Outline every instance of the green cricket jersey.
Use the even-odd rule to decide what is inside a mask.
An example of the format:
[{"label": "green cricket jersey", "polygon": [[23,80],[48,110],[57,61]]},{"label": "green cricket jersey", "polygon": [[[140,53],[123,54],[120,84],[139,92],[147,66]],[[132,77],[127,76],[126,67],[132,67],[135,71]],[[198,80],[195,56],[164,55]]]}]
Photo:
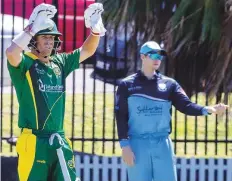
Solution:
[{"label": "green cricket jersey", "polygon": [[40,130],[50,131],[54,131],[63,130],[63,125],[65,106],[65,80],[68,75],[75,69],[79,68],[79,61],[80,53],[79,49],[78,49],[68,54],[64,53],[53,55],[51,58],[51,62],[50,66],[45,65],[45,64],[38,60],[38,57],[31,53],[26,53],[22,55],[22,60],[18,67],[13,67],[8,63],[8,68],[13,84],[15,88],[19,104],[19,117],[18,126],[21,128],[26,128]]}]

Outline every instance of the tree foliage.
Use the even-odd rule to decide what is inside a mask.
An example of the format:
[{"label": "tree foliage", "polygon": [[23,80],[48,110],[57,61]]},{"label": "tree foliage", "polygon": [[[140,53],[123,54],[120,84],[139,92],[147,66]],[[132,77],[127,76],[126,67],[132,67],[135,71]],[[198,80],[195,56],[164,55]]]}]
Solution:
[{"label": "tree foliage", "polygon": [[116,27],[126,22],[129,23],[133,30],[130,34],[130,38],[127,42],[129,46],[130,55],[135,55],[132,59],[136,59],[136,53],[141,44],[149,40],[154,40],[158,42],[164,42],[164,47],[168,52],[168,75],[175,78],[184,88],[189,95],[199,91],[204,91],[212,95],[223,92],[227,93],[232,90],[232,61],[231,42],[232,34],[231,30],[232,26],[231,11],[232,0],[168,0],[164,1],[160,0],[103,0],[104,8],[106,12],[104,18],[108,25],[116,25]]}]

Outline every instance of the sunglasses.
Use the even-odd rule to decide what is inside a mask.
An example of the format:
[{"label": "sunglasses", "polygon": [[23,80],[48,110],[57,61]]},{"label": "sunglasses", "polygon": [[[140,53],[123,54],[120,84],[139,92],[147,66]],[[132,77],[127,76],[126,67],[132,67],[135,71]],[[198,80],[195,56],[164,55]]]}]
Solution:
[{"label": "sunglasses", "polygon": [[159,54],[147,54],[147,56],[148,56],[153,60],[158,60],[162,61],[164,56],[163,56]]},{"label": "sunglasses", "polygon": [[164,51],[158,51],[152,50],[154,51],[151,51],[145,54],[147,56],[148,56],[153,60],[158,60],[162,61],[164,59],[165,55],[166,55]]}]

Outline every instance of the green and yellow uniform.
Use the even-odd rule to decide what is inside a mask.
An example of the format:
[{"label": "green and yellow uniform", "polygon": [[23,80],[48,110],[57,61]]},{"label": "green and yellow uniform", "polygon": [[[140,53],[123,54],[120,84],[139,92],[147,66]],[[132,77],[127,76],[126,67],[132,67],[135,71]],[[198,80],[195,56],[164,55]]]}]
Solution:
[{"label": "green and yellow uniform", "polygon": [[19,104],[19,119],[18,124],[19,128],[22,128],[22,133],[17,142],[17,151],[19,156],[18,169],[19,177],[20,181],[43,181],[52,180],[57,181],[62,180],[76,180],[73,154],[70,142],[64,135],[63,126],[65,106],[65,79],[71,72],[79,67],[79,60],[80,52],[78,49],[70,53],[56,54],[52,56],[49,66],[48,66],[43,63],[32,53],[26,53],[22,55],[22,60],[18,67],[13,67],[8,62],[8,67],[13,84],[15,88]]}]

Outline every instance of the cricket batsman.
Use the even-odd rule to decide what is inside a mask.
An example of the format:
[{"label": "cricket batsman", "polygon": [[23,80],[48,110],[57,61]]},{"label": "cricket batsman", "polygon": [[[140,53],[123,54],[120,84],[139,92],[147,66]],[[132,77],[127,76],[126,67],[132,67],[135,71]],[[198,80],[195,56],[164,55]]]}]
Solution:
[{"label": "cricket batsman", "polygon": [[[34,9],[29,19],[29,25],[19,34],[13,39],[11,45],[7,48],[6,53],[8,61],[8,68],[12,82],[15,88],[19,105],[19,112],[18,125],[22,132],[17,142],[18,164],[19,181],[78,181],[79,179],[75,172],[74,157],[70,142],[65,136],[63,128],[65,105],[65,80],[72,71],[79,68],[79,64],[86,59],[94,54],[99,43],[100,37],[105,35],[106,30],[103,25],[101,15],[104,10],[102,4],[98,3],[91,4],[85,11],[84,15],[86,27],[91,29],[91,33],[80,48],[74,50],[70,53],[57,53],[57,50],[60,48],[61,42],[59,38],[61,34],[57,29],[56,24],[51,20],[57,11],[55,7],[51,5],[42,3]],[[28,50],[29,46],[30,52],[23,51]]]},{"label": "cricket batsman", "polygon": [[172,141],[169,136],[171,132],[171,110],[172,104],[178,110],[185,114],[195,116],[224,113],[228,106],[223,104],[219,104],[205,107],[192,103],[179,84],[173,79],[161,74],[158,70],[162,61],[166,55],[166,51],[162,49],[155,41],[148,41],[140,47],[140,57],[142,61],[142,67],[138,72],[122,80],[117,90],[115,107],[118,135],[120,141],[120,145],[122,149],[122,158],[127,166],[129,181],[177,181],[176,170]]}]

